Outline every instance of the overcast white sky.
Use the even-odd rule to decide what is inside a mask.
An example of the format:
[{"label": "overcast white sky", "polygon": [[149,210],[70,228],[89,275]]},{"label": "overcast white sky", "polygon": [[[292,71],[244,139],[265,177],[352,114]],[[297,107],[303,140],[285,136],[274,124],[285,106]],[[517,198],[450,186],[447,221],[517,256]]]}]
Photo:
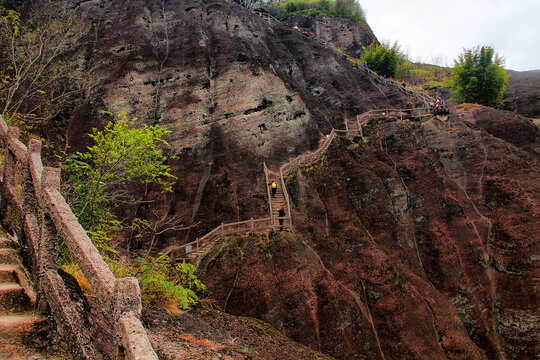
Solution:
[{"label": "overcast white sky", "polygon": [[367,21],[379,40],[398,41],[403,52],[407,53],[412,60],[451,66],[463,48],[471,48],[477,45],[492,45],[498,54],[506,58],[505,68],[520,71],[540,69],[540,0],[464,0],[442,1],[414,0],[357,0],[367,13]]}]

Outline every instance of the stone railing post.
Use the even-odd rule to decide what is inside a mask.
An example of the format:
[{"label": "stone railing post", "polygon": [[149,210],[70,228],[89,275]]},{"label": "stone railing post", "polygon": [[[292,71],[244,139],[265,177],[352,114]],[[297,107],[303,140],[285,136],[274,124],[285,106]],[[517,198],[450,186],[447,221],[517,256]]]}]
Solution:
[{"label": "stone railing post", "polygon": [[142,308],[140,287],[137,279],[133,277],[117,279],[114,286],[114,292],[115,300],[114,319],[116,339],[116,359],[158,359],[153,351],[147,336],[138,336],[142,332],[146,335],[146,331],[144,329],[136,319],[140,318]]},{"label": "stone railing post", "polygon": [[5,155],[4,153],[5,161],[3,179],[5,185],[10,186],[14,186],[14,171],[15,159],[13,153],[9,149],[9,142],[13,140],[19,138],[19,129],[14,127],[9,127],[5,146]]}]

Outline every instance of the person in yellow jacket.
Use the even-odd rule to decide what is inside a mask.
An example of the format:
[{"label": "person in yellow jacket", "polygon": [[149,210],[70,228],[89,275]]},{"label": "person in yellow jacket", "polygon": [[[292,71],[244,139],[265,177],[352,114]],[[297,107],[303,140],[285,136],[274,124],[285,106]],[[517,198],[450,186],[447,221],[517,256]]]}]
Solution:
[{"label": "person in yellow jacket", "polygon": [[272,198],[275,198],[275,195],[277,191],[277,183],[275,181],[271,181],[271,183],[269,184],[271,187],[271,194]]}]

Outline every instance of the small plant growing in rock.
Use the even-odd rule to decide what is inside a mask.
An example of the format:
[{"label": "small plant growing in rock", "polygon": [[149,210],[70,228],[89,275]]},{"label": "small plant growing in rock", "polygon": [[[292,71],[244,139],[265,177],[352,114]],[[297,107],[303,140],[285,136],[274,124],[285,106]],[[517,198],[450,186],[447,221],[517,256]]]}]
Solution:
[{"label": "small plant growing in rock", "polygon": [[195,267],[187,263],[171,264],[168,256],[164,254],[160,254],[155,258],[145,254],[135,259],[136,264],[133,275],[139,279],[142,295],[142,301],[147,304],[168,310],[172,312],[176,312],[180,309],[187,309],[188,307],[197,303],[198,299],[195,291],[204,291],[206,287],[195,275]]}]

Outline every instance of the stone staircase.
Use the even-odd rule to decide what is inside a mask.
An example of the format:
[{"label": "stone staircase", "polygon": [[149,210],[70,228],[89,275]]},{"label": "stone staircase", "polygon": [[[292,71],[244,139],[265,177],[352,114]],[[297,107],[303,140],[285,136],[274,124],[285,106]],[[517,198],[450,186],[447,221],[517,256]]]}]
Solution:
[{"label": "stone staircase", "polygon": [[47,328],[48,321],[46,317],[36,314],[34,310],[36,299],[36,295],[13,245],[13,241],[4,235],[0,233],[0,359],[59,359],[62,357],[42,354],[29,345],[37,340],[37,333]]}]

